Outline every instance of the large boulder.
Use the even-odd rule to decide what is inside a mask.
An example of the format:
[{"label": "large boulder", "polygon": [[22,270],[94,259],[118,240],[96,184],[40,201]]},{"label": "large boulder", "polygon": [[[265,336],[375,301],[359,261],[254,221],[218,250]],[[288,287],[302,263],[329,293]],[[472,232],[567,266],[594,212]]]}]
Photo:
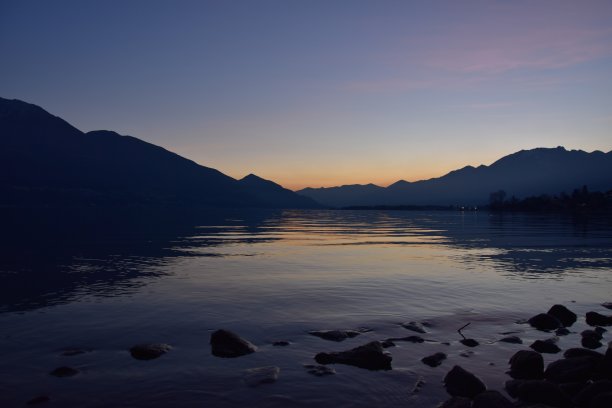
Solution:
[{"label": "large boulder", "polygon": [[575,396],[573,400],[574,404],[581,407],[585,407],[590,406],[592,399],[596,397],[600,394],[612,392],[612,381],[608,380],[601,380],[589,384],[585,387]]},{"label": "large boulder", "polygon": [[486,386],[478,377],[459,366],[455,365],[446,375],[443,380],[447,391],[450,395],[460,397],[473,398],[482,392],[486,391]]},{"label": "large boulder", "polygon": [[241,356],[255,352],[258,348],[256,346],[231,331],[220,329],[211,334],[210,340],[211,348],[211,353],[217,357],[232,358]]},{"label": "large boulder", "polygon": [[343,364],[350,365],[371,370],[390,370],[392,358],[388,353],[384,352],[381,342],[374,341],[347,351],[335,352],[325,352],[319,353],[314,357],[318,364]]},{"label": "large boulder", "polygon": [[547,314],[552,316],[559,320],[565,327],[569,327],[575,323],[577,319],[577,315],[564,306],[557,304],[551,307],[547,313]]},{"label": "large boulder", "polygon": [[534,351],[526,350],[520,350],[513,355],[509,360],[510,368],[509,375],[516,379],[539,379],[543,377],[544,369],[544,361],[542,355]]},{"label": "large boulder", "polygon": [[611,326],[612,324],[612,316],[608,316],[592,311],[586,313],[586,322],[588,325],[595,326]]},{"label": "large boulder", "polygon": [[539,330],[547,331],[556,329],[562,326],[562,323],[555,317],[549,314],[541,313],[529,319],[528,322],[531,326]]},{"label": "large boulder", "polygon": [[528,380],[520,383],[516,392],[516,397],[523,402],[531,404],[544,404],[548,406],[564,408],[570,406],[569,399],[563,392],[557,384],[543,380]]},{"label": "large boulder", "polygon": [[544,373],[546,379],[556,383],[565,383],[586,381],[592,378],[599,365],[600,360],[596,358],[588,356],[583,356],[581,357],[577,357],[562,359],[552,362],[548,365]]}]

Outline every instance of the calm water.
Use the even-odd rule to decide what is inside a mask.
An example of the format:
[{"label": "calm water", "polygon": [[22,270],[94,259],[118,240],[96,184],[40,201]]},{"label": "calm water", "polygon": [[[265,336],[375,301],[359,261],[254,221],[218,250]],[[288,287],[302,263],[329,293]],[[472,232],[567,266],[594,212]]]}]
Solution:
[{"label": "calm water", "polygon": [[[236,407],[240,406],[285,407],[386,407],[391,404],[430,407],[447,398],[440,380],[455,363],[479,374],[491,389],[503,389],[507,358],[533,341],[551,336],[516,322],[548,309],[552,304],[562,303],[582,316],[572,329],[582,331],[586,310],[606,311],[599,304],[612,300],[612,222],[608,219],[576,219],[571,217],[448,212],[264,211],[260,212],[157,215],[11,214],[3,218],[0,267],[0,406],[21,406],[37,395],[50,396],[49,406],[74,407]],[[391,349],[393,370],[380,373],[337,364],[334,376],[316,377],[307,373],[302,364],[311,364],[317,352],[349,349],[370,341],[413,334],[398,324],[412,320],[432,323],[424,344],[403,343]],[[259,352],[234,359],[221,359],[210,355],[209,334],[218,328],[231,329],[259,346]],[[142,341],[170,343],[175,349],[155,361],[136,361],[126,350]],[[242,379],[244,369],[276,365],[281,369],[278,382],[249,388]],[[363,327],[372,331],[337,344],[307,334],[310,329],[354,329]],[[440,350],[450,357],[438,368],[426,367],[419,359]],[[47,373],[62,365],[77,367],[81,373],[71,378],[54,378]],[[462,345],[456,330],[470,321],[464,333],[482,343],[471,350]],[[527,344],[517,345],[495,342],[507,331],[515,331]],[[561,349],[578,345],[579,335],[569,335],[559,340]],[[89,352],[75,356],[61,356],[62,351],[75,347]],[[289,347],[273,347],[274,340],[289,340]],[[417,393],[413,387],[419,379],[425,383]]]}]

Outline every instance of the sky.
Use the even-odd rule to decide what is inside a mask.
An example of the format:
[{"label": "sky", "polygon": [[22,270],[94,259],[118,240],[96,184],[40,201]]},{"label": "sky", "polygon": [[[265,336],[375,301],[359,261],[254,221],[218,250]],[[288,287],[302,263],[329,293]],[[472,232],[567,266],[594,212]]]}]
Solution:
[{"label": "sky", "polygon": [[412,181],[436,177],[467,165],[488,165],[503,156],[522,149],[563,146],[569,149],[612,151],[612,1],[516,0],[493,1],[381,0],[304,0],[132,1],[0,0],[0,96],[34,103],[85,131],[106,129],[143,139],[237,178],[253,173],[293,189],[372,182],[384,186],[401,179]]}]

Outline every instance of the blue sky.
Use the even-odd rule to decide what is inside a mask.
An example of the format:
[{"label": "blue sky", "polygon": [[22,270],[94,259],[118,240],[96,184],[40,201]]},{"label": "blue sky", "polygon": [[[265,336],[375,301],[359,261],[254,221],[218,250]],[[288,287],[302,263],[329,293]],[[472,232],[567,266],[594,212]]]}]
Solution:
[{"label": "blue sky", "polygon": [[237,178],[252,172],[292,188],[374,182],[385,186],[399,179],[412,180],[435,177],[461,166],[486,164],[517,150],[543,146],[608,151],[612,148],[612,7],[610,1],[262,1],[0,1],[0,96],[34,102],[83,130],[108,129],[142,138]]}]

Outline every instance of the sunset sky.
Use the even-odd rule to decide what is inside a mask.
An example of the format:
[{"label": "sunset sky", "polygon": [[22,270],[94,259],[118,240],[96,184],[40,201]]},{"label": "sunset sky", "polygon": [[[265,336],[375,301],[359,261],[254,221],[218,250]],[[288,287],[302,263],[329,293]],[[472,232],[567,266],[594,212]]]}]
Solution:
[{"label": "sunset sky", "polygon": [[0,96],[33,102],[85,131],[107,129],[141,138],[239,179],[251,172],[293,189],[370,182],[386,185],[400,179],[413,180],[435,177],[462,166],[486,164],[520,149],[562,146],[590,151],[612,149],[612,1],[424,1],[292,1],[18,1],[0,0]]}]

